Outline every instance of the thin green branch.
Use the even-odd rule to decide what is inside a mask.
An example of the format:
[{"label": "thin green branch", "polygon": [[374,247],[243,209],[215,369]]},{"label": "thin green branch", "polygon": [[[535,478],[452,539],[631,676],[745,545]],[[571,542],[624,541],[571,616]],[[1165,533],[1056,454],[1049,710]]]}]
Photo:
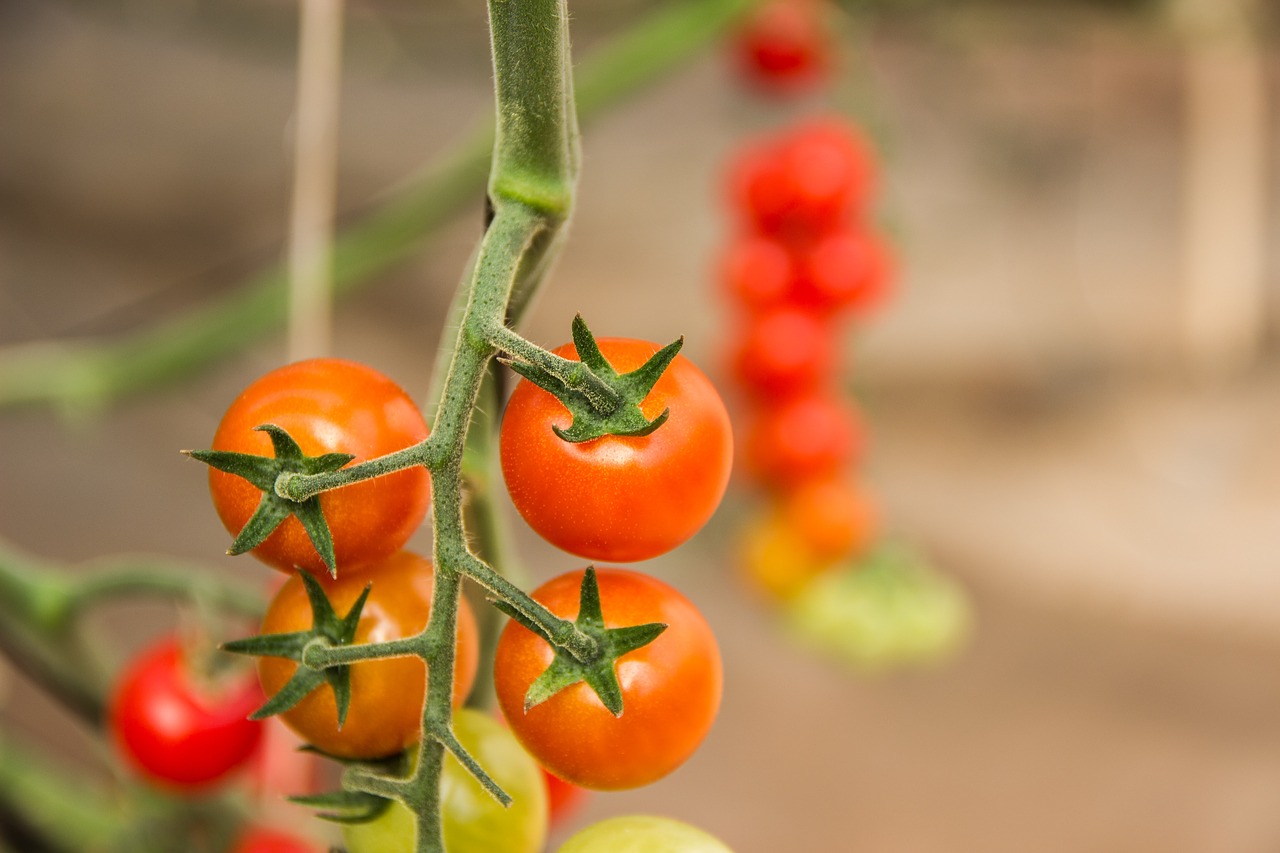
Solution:
[{"label": "thin green branch", "polygon": [[529,363],[555,377],[571,390],[579,391],[591,401],[593,406],[603,414],[610,414],[622,404],[621,396],[616,390],[597,376],[582,362],[560,357],[529,341],[505,325],[495,325],[488,333],[489,342],[500,350],[514,356],[516,360]]}]

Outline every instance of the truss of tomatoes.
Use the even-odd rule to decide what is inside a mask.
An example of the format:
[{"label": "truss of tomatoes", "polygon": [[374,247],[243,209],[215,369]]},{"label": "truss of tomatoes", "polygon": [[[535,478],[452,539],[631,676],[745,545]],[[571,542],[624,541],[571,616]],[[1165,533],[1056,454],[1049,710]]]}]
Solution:
[{"label": "truss of tomatoes", "polygon": [[[251,716],[277,715],[318,751],[344,761],[389,761],[417,744],[425,698],[426,669],[416,657],[375,660],[318,670],[302,664],[303,649],[317,636],[334,645],[398,639],[424,631],[431,605],[434,572],[430,561],[403,548],[425,517],[432,488],[426,469],[416,467],[335,489],[299,502],[275,494],[281,472],[324,473],[418,445],[430,432],[415,404],[395,383],[367,367],[338,359],[318,359],[285,366],[253,382],[231,405],[215,433],[212,449],[189,454],[207,464],[214,507],[234,539],[229,553],[251,553],[274,568],[294,572],[270,602],[259,636],[224,644],[228,651],[258,655],[258,675],[266,700]],[[679,353],[681,341],[664,347],[633,339],[595,339],[578,319],[573,342],[554,351],[567,364],[580,361],[611,390],[612,405],[604,407],[530,364],[512,364],[523,376],[504,414],[500,435],[501,464],[513,503],[532,528],[556,546],[585,559],[628,562],[652,558],[681,545],[709,520],[727,486],[733,455],[732,432],[725,406],[706,376]],[[582,660],[555,646],[540,628],[518,617],[502,633],[494,663],[495,688],[513,736],[555,778],[584,788],[617,789],[647,784],[674,770],[695,751],[717,715],[723,671],[714,635],[696,607],[675,589],[641,573],[607,566],[563,573],[531,596],[595,641],[596,655]],[[459,612],[453,697],[456,706],[469,694],[478,668],[477,624],[464,599]],[[179,768],[151,770],[155,777],[219,779],[247,760],[240,751],[220,750],[225,767],[183,771],[195,758],[175,756]],[[230,713],[247,727],[246,704],[242,699]],[[544,828],[527,847],[540,851]]]}]

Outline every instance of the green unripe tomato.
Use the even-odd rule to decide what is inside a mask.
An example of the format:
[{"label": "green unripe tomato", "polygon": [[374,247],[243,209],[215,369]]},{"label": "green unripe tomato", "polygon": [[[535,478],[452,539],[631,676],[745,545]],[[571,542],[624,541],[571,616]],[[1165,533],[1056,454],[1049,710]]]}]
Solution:
[{"label": "green unripe tomato", "polygon": [[558,853],[732,853],[729,847],[711,835],[693,826],[670,818],[650,816],[624,816],[608,819],[592,825],[575,834],[559,848]]},{"label": "green unripe tomato", "polygon": [[[446,755],[441,781],[444,841],[448,853],[541,853],[546,840],[548,807],[546,789],[540,768],[501,723],[482,712],[466,709],[455,712],[454,731],[463,746],[514,801],[507,809],[497,802],[454,757]],[[372,822],[343,826],[343,838],[350,853],[414,853],[416,841],[415,817],[402,803],[394,803]]]}]

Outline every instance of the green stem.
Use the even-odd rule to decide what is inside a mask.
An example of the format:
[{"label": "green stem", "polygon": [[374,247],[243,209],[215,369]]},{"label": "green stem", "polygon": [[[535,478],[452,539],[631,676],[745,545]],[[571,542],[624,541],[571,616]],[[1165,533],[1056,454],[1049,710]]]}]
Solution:
[{"label": "green stem", "polygon": [[[22,344],[0,350],[0,406],[51,405],[73,413],[105,406],[129,395],[183,377],[234,352],[282,327],[286,316],[286,274],[282,264],[276,264],[252,276],[226,298],[119,339]],[[493,129],[486,123],[358,223],[343,230],[334,243],[333,269],[335,296],[355,290],[416,250],[424,236],[475,199],[485,180],[493,149]],[[575,92],[579,115],[586,121],[701,51],[757,0],[688,0],[664,6],[582,63]],[[507,316],[512,322],[524,314],[538,277],[519,283],[508,305]]]},{"label": "green stem", "polygon": [[583,363],[558,356],[532,343],[505,325],[497,325],[488,332],[488,338],[495,347],[541,369],[562,381],[568,388],[582,392],[602,415],[606,416],[617,410],[623,400],[617,391],[588,369]]},{"label": "green stem", "polygon": [[35,759],[6,740],[0,739],[0,799],[5,811],[20,815],[54,848],[72,853],[101,849],[105,841],[117,835],[124,828],[116,808],[96,791],[75,783],[70,778],[51,772],[46,761]]}]

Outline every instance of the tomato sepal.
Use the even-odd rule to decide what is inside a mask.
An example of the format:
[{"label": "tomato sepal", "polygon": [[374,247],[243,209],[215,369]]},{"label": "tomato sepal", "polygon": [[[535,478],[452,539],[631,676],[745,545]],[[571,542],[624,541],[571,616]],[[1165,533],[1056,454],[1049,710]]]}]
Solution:
[{"label": "tomato sepal", "polygon": [[315,817],[328,822],[344,825],[350,825],[371,822],[384,813],[392,804],[391,800],[368,792],[341,789],[315,794],[290,796],[286,799],[292,803],[313,809]]},{"label": "tomato sepal", "polygon": [[585,682],[614,717],[620,717],[624,711],[622,692],[616,673],[616,663],[619,658],[652,642],[666,630],[667,624],[657,622],[613,628],[605,627],[595,568],[589,566],[585,571],[579,592],[579,613],[573,624],[578,630],[595,640],[598,652],[591,660],[583,661],[574,656],[568,649],[556,644],[543,628],[503,602],[494,602],[498,608],[552,645],[556,655],[546,670],[529,686],[524,699],[524,711],[528,711],[574,684]]},{"label": "tomato sepal", "polygon": [[284,658],[295,661],[298,665],[287,683],[251,715],[251,719],[262,719],[289,710],[314,690],[327,683],[334,693],[339,728],[344,724],[350,704],[350,665],[338,665],[321,669],[313,668],[304,662],[305,650],[313,644],[346,645],[353,642],[361,614],[372,588],[372,583],[366,585],[345,616],[338,616],[319,581],[307,571],[299,571],[313,615],[312,629],[305,631],[260,635],[222,644],[222,650],[238,654]]},{"label": "tomato sepal", "polygon": [[262,496],[255,511],[237,535],[227,553],[235,556],[251,551],[263,542],[290,515],[296,516],[332,576],[338,576],[332,536],[317,495],[302,501],[294,501],[276,493],[276,481],[285,473],[309,475],[334,472],[355,459],[354,455],[343,453],[328,453],[312,457],[306,456],[297,443],[283,428],[270,424],[261,424],[254,429],[268,433],[275,453],[274,458],[231,451],[204,450],[183,452],[187,455],[216,469],[245,479],[261,491]]},{"label": "tomato sepal", "polygon": [[582,367],[589,371],[615,393],[616,399],[606,399],[586,385],[569,382],[540,365],[522,359],[501,359],[503,363],[520,375],[557,398],[573,416],[572,424],[566,429],[552,424],[553,433],[566,442],[581,443],[607,435],[638,437],[651,434],[665,423],[671,414],[668,408],[650,420],[639,406],[683,347],[683,336],[663,347],[638,368],[621,375],[608,362],[583,318],[577,314],[572,323],[573,343]]}]

